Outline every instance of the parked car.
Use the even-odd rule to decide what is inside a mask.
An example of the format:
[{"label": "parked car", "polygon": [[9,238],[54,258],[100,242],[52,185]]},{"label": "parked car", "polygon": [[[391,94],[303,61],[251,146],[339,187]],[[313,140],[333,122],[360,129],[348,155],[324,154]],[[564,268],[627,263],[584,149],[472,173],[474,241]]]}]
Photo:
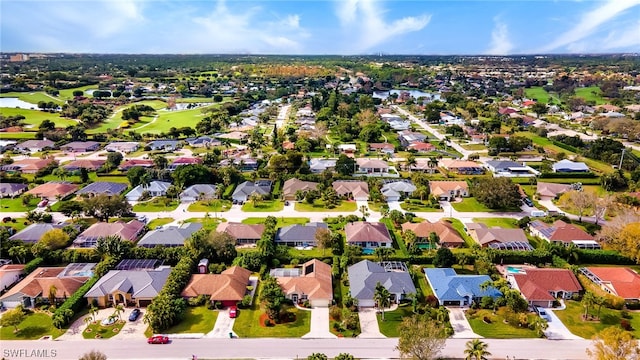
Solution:
[{"label": "parked car", "polygon": [[168,336],[158,335],[148,338],[148,344],[167,344],[169,343],[169,339]]},{"label": "parked car", "polygon": [[551,321],[551,319],[544,308],[537,306],[534,307],[534,308],[537,314],[542,318],[548,321]]},{"label": "parked car", "polygon": [[133,310],[129,317],[129,321],[136,321],[139,316],[141,312],[140,309],[137,308]]},{"label": "parked car", "polygon": [[229,308],[229,317],[232,318],[236,318],[238,313],[237,307],[233,306]]},{"label": "parked car", "polygon": [[285,201],[285,206],[289,206],[289,201]]},{"label": "parked car", "polygon": [[530,207],[534,207],[534,205],[532,201],[527,197],[528,198],[523,198],[523,201],[526,205]]},{"label": "parked car", "polygon": [[38,203],[37,207],[44,207],[48,205],[49,201],[46,199],[44,199]]},{"label": "parked car", "polygon": [[101,321],[101,325],[106,326],[112,325],[116,322],[117,318],[115,317],[107,317]]}]

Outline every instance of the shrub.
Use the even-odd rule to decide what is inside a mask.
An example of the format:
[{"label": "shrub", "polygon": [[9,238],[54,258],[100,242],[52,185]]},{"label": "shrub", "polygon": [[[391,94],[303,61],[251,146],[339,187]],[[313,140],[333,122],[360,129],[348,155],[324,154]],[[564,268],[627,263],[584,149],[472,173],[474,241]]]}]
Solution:
[{"label": "shrub", "polygon": [[39,257],[37,257],[27,263],[24,268],[23,271],[26,275],[30,273],[37,268],[40,267],[44,260],[43,258]]},{"label": "shrub", "polygon": [[488,323],[486,324],[490,324],[492,323],[491,319],[487,316],[484,316],[483,318],[483,322]]},{"label": "shrub", "polygon": [[269,327],[273,326],[273,324],[271,320],[269,319],[265,319],[264,321],[264,325],[267,327]]},{"label": "shrub", "polygon": [[627,319],[621,319],[620,323],[622,328],[627,331],[631,331],[633,330],[629,320]]},{"label": "shrub", "polygon": [[330,317],[335,320],[340,322],[342,314],[342,310],[340,307],[333,305],[335,306],[331,306],[329,310],[330,312]]}]

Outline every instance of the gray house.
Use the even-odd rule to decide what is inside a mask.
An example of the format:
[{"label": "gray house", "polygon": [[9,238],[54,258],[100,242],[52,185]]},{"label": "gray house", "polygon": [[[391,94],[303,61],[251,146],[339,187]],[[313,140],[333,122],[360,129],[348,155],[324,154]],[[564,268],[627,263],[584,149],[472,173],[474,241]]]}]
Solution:
[{"label": "gray house", "polygon": [[9,240],[19,240],[29,244],[33,244],[40,240],[45,233],[49,231],[61,227],[52,224],[46,223],[35,223],[28,226],[22,230],[10,237]]},{"label": "gray house", "polygon": [[381,188],[381,192],[387,201],[398,201],[404,198],[409,196],[416,190],[416,186],[409,180],[398,180],[394,181],[385,181]]},{"label": "gray house", "polygon": [[146,145],[152,150],[157,151],[173,151],[179,148],[180,148],[180,142],[177,140],[155,140]]},{"label": "gray house", "polygon": [[193,201],[212,199],[216,198],[216,193],[217,189],[216,185],[208,184],[194,184],[183,191],[179,196],[182,202],[195,202]]},{"label": "gray house", "polygon": [[447,306],[469,306],[474,302],[485,296],[496,298],[502,295],[497,289],[490,287],[483,289],[481,285],[492,279],[487,275],[458,275],[453,268],[425,268],[424,272],[431,288],[438,299],[440,305]]},{"label": "gray house", "polygon": [[28,189],[28,187],[26,184],[16,183],[0,183],[0,198],[13,198],[18,196]]},{"label": "gray house", "polygon": [[185,241],[195,232],[202,228],[202,223],[185,223],[180,226],[166,226],[162,228],[150,231],[141,239],[138,242],[138,246],[150,248],[155,246],[170,247],[183,246]]},{"label": "gray house", "polygon": [[91,196],[97,196],[95,195],[105,194],[110,196],[115,195],[119,195],[125,191],[128,187],[128,185],[124,183],[108,182],[95,182],[88,185],[82,189],[77,192],[78,195],[87,194]]},{"label": "gray house", "polygon": [[276,243],[289,246],[316,246],[316,234],[319,229],[328,229],[327,224],[322,222],[312,222],[304,225],[297,224],[283,227],[277,230],[275,239]]},{"label": "gray house", "polygon": [[232,199],[237,202],[244,202],[248,200],[252,193],[256,193],[263,196],[267,196],[271,193],[272,181],[268,180],[259,180],[254,183],[250,181],[246,181],[237,186],[232,195]]},{"label": "gray house", "polygon": [[568,172],[581,172],[585,173],[590,172],[589,168],[585,163],[581,162],[574,162],[565,158],[564,160],[559,161],[552,165],[552,170],[557,173]]},{"label": "gray house", "polygon": [[156,181],[151,181],[149,186],[139,185],[134,188],[125,196],[128,201],[138,201],[142,195],[145,191],[149,192],[150,196],[154,197],[159,196],[165,196],[167,190],[172,184],[168,182]]},{"label": "gray house", "polygon": [[150,270],[112,270],[99,279],[98,281],[84,296],[90,303],[95,299],[100,307],[106,307],[112,304],[123,304],[127,306],[146,307],[158,295],[165,283],[171,271],[170,266],[162,266],[158,268]]},{"label": "gray house", "polygon": [[360,307],[373,307],[376,305],[374,299],[376,283],[382,284],[391,294],[392,302],[398,303],[405,298],[409,294],[416,294],[416,289],[407,268],[405,264],[401,262],[387,262],[377,263],[367,260],[363,260],[347,268],[351,295],[357,299]]}]

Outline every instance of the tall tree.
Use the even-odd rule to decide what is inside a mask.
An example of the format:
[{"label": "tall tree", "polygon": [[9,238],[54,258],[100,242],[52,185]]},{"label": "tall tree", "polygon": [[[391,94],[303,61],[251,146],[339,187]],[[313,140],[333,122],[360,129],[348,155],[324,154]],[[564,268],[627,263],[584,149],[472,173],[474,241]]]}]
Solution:
[{"label": "tall tree", "polygon": [[16,308],[6,311],[0,319],[0,326],[7,327],[14,327],[14,333],[20,332],[18,327],[21,322],[25,319],[26,315],[25,315],[21,306],[16,307]]},{"label": "tall tree", "polygon": [[391,295],[388,289],[387,289],[379,282],[375,285],[374,300],[376,303],[378,308],[381,312],[381,318],[383,322],[385,319],[385,313],[384,309],[389,307],[391,303]]},{"label": "tall tree", "polygon": [[464,352],[466,355],[465,360],[486,360],[488,356],[492,354],[487,350],[488,344],[483,342],[479,339],[474,339],[466,342],[466,347]]},{"label": "tall tree", "polygon": [[445,327],[440,323],[427,318],[423,316],[414,315],[410,317],[405,317],[399,327],[399,333],[400,335],[396,349],[400,352],[401,358],[415,360],[434,360],[438,358],[445,345],[446,337]]},{"label": "tall tree", "polygon": [[285,300],[285,295],[277,281],[274,277],[269,276],[264,280],[262,282],[262,290],[260,295],[260,299],[263,303],[265,307],[267,315],[271,320],[279,321],[279,315]]},{"label": "tall tree", "polygon": [[319,228],[316,232],[315,237],[316,245],[317,247],[322,249],[323,251],[323,256],[324,256],[326,248],[327,248],[331,247],[333,238],[331,233],[330,230],[323,228]]},{"label": "tall tree", "polygon": [[618,327],[610,325],[596,335],[592,344],[593,348],[589,348],[585,351],[589,357],[594,360],[640,360],[640,347],[637,341],[630,332],[625,331]]},{"label": "tall tree", "polygon": [[578,213],[579,221],[582,221],[582,217],[589,211],[591,210],[593,205],[597,202],[597,196],[594,192],[581,190],[580,191],[572,190],[567,192],[561,196],[559,201],[561,205],[565,207],[574,208]]}]

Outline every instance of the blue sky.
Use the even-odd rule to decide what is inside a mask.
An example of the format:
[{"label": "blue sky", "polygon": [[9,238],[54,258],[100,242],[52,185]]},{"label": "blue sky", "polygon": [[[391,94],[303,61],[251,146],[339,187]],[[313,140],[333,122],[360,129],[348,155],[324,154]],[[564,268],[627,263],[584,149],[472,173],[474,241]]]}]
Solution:
[{"label": "blue sky", "polygon": [[567,0],[490,1],[432,0],[302,0],[298,1],[276,0],[253,1],[247,0],[218,0],[202,1],[180,0],[0,0],[0,51],[108,53],[241,53],[264,54],[370,54],[382,52],[389,54],[492,54],[589,53],[640,52],[640,0],[571,1]]}]

